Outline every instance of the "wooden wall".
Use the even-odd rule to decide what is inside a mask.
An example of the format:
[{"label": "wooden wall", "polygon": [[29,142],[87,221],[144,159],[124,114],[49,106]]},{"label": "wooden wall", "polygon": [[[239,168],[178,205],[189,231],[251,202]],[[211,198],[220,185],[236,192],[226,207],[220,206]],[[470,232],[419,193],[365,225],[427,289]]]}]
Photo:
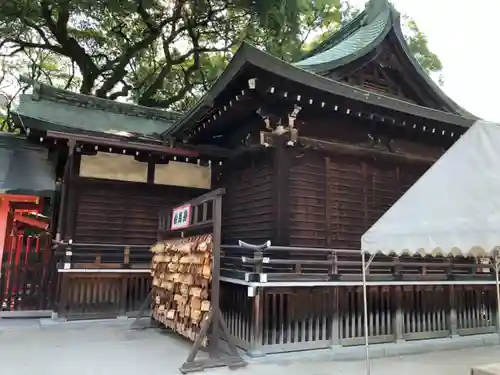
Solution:
[{"label": "wooden wall", "polygon": [[223,244],[235,244],[239,240],[244,240],[254,243],[259,243],[273,238],[275,231],[275,198],[276,192],[274,182],[274,174],[272,152],[261,155],[251,155],[243,156],[225,165],[222,171],[221,179],[217,182],[217,186],[226,188],[226,194],[223,199]]},{"label": "wooden wall", "polygon": [[145,245],[154,243],[157,237],[158,217],[159,210],[164,209],[199,195],[203,194],[204,190],[191,188],[108,180],[79,177],[73,181],[71,194],[74,198],[74,231],[71,237],[77,243],[105,243],[139,245]]},{"label": "wooden wall", "polygon": [[326,157],[324,153],[312,152],[300,155],[290,150],[291,166],[288,177],[289,201],[289,226],[290,246],[327,247],[350,249],[359,249],[361,236],[425,171],[426,167],[407,164],[390,164],[374,161],[365,161],[351,157],[331,155]]}]

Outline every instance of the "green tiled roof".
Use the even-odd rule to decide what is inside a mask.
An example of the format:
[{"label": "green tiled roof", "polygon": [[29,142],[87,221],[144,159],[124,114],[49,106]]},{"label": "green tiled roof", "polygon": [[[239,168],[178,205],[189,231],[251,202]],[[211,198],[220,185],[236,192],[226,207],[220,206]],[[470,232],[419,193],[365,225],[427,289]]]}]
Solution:
[{"label": "green tiled roof", "polygon": [[384,38],[390,28],[391,20],[391,8],[388,2],[384,0],[373,0],[367,4],[366,9],[352,21],[345,26],[315,49],[310,55],[302,60],[295,63],[296,66],[314,71],[321,70],[324,65],[328,64],[330,68],[334,68],[330,65],[340,66],[352,61],[368,52],[373,48],[372,45]]},{"label": "green tiled roof", "polygon": [[40,120],[51,125],[53,130],[59,130],[63,131],[69,129],[99,132],[128,132],[148,135],[160,134],[170,127],[180,114],[159,109],[133,105],[71,92],[35,82],[33,82],[33,93],[22,95],[15,111],[18,115]]},{"label": "green tiled roof", "polygon": [[396,42],[406,61],[402,64],[409,67],[408,77],[421,86],[425,87],[424,91],[441,104],[435,109],[442,109],[469,118],[476,118],[448,97],[430,77],[410,51],[402,32],[401,25],[401,16],[388,0],[370,0],[366,5],[364,11],[306,55],[301,60],[293,64],[297,67],[317,74],[330,76],[330,72],[351,63],[374,51],[387,37]]}]

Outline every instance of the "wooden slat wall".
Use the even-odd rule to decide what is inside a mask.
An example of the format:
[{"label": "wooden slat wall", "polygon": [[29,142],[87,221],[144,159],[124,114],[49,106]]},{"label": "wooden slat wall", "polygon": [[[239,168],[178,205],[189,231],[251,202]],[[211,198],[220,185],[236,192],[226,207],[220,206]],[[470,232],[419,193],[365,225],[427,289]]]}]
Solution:
[{"label": "wooden slat wall", "polygon": [[291,246],[326,247],[325,203],[326,205],[325,182],[325,172],[324,163],[318,162],[317,158],[304,155],[292,164],[288,180],[290,199],[290,242]]},{"label": "wooden slat wall", "polygon": [[134,244],[147,244],[156,242],[158,223],[158,212],[173,205],[178,204],[204,193],[203,189],[197,189],[169,186],[151,185],[140,183],[83,178],[77,178],[72,188],[76,188],[76,224],[73,238],[75,242]]},{"label": "wooden slat wall", "polygon": [[359,248],[357,244],[367,225],[367,216],[368,212],[365,208],[367,204],[368,192],[364,180],[366,171],[364,165],[351,159],[337,159],[333,158],[326,164],[325,169],[329,174],[327,184],[327,192],[329,201],[330,213],[330,220],[332,224],[332,229],[329,234],[331,237],[331,245],[340,248]]},{"label": "wooden slat wall", "polygon": [[263,242],[273,238],[274,228],[274,207],[276,203],[274,197],[273,168],[269,159],[262,159],[249,165],[239,167],[233,166],[223,174],[218,186],[226,188],[226,194],[223,200],[223,244],[234,244],[239,240],[244,240],[255,243]]},{"label": "wooden slat wall", "polygon": [[361,236],[405,192],[425,172],[425,167],[419,167],[408,164],[384,164],[359,160],[347,157],[325,157],[318,153],[305,155],[294,159],[289,180],[291,201],[290,230],[290,246],[331,247],[349,249],[359,249]]}]

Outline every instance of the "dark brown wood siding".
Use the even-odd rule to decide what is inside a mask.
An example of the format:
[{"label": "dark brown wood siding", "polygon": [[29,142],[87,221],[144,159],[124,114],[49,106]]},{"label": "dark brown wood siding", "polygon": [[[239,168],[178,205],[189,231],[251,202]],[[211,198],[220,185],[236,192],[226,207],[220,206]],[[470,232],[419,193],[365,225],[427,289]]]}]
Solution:
[{"label": "dark brown wood siding", "polygon": [[290,205],[289,209],[290,213],[289,223],[290,227],[290,246],[325,247],[326,245],[325,204],[326,204],[325,183],[325,167],[321,160],[310,154],[301,156],[291,155],[292,161],[291,169],[288,178],[290,200]]},{"label": "dark brown wood siding", "polygon": [[189,188],[169,186],[151,185],[140,183],[84,178],[76,178],[72,188],[76,190],[76,214],[73,240],[77,242],[94,243],[109,243],[137,245],[153,244],[157,239],[158,211],[203,194],[205,190]]},{"label": "dark brown wood siding", "polygon": [[274,193],[272,157],[267,155],[256,160],[241,160],[233,163],[224,168],[221,179],[217,186],[226,188],[226,195],[223,199],[223,244],[235,244],[239,239],[255,243],[263,242],[273,238],[275,223],[275,198]]},{"label": "dark brown wood siding", "polygon": [[365,161],[350,157],[331,156],[327,157],[318,152],[296,157],[292,156],[292,165],[289,179],[290,201],[290,246],[329,247],[348,249],[359,249],[361,235],[396,202],[401,196],[425,171],[426,167],[409,164],[386,164],[374,161]]}]

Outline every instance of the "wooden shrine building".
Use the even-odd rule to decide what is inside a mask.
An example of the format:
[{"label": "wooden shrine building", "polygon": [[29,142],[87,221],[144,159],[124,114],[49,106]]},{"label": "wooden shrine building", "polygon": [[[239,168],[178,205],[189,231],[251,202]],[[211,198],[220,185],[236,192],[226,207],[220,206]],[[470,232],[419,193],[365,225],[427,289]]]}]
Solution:
[{"label": "wooden shrine building", "polygon": [[359,248],[360,236],[451,145],[466,131],[474,118],[445,95],[429,78],[409,51],[401,32],[400,16],[386,0],[373,0],[368,3],[365,11],[298,62],[290,65],[247,44],[242,45],[220,78],[202,100],[162,134],[190,144],[211,144],[218,147],[241,150],[240,156],[233,158],[218,171],[218,184],[227,188],[224,236],[226,243],[239,239],[259,241],[270,239],[280,245],[349,248]]},{"label": "wooden shrine building", "polygon": [[[253,355],[285,351],[325,348],[339,349],[363,343],[360,237],[474,122],[475,118],[447,97],[425,72],[408,49],[402,34],[399,14],[387,0],[371,0],[361,14],[296,63],[290,64],[263,52],[246,43],[242,45],[218,80],[203,98],[161,134],[177,144],[206,145],[233,151],[223,164],[212,168],[212,188],[224,188],[221,273],[223,282],[220,304],[231,333],[241,347]],[[370,268],[368,305],[370,337],[372,343],[396,342],[495,332],[494,280],[489,269],[484,270],[476,259],[419,258],[376,256]],[[257,244],[271,239],[273,246],[267,251],[254,251],[235,247],[238,240]],[[352,250],[348,255],[334,249]]]},{"label": "wooden shrine building", "polygon": [[173,124],[179,114],[161,110],[142,107],[74,93],[29,80],[33,93],[23,95],[14,114],[14,119],[30,141],[48,150],[58,187],[52,199],[53,215],[50,228],[59,262],[59,299],[56,309],[60,315],[71,317],[114,316],[134,311],[149,291],[150,246],[156,241],[159,209],[201,194],[211,185],[210,164],[219,162],[224,154],[213,147],[175,147],[162,140],[160,133]]},{"label": "wooden shrine building", "polygon": [[[58,311],[66,315],[135,311],[149,290],[148,247],[157,240],[158,212],[183,203],[209,189],[223,188],[222,209],[221,308],[231,333],[240,347],[254,355],[285,351],[324,348],[338,349],[363,343],[360,237],[477,119],[448,98],[428,76],[410,52],[401,31],[400,15],[387,0],[370,0],[363,12],[299,61],[289,64],[244,43],[211,89],[186,113],[178,114],[89,97],[34,83],[33,94],[23,97],[16,116],[25,133],[56,154],[57,177],[62,181],[53,228],[57,250],[65,257]],[[384,343],[491,333],[497,329],[492,273],[476,259],[416,258],[377,256],[370,267],[368,308],[370,343]],[[238,239],[255,244],[272,240],[271,251],[256,251],[236,247]],[[344,256],[334,249],[351,250]]]}]

